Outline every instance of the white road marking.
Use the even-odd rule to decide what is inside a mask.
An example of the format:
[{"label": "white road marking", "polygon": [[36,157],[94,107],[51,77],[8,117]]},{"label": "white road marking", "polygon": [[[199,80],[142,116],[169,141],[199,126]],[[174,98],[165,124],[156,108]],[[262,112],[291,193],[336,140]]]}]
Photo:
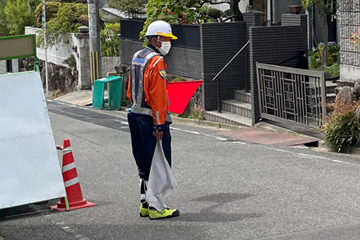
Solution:
[{"label": "white road marking", "polygon": [[328,161],[335,163],[348,165],[360,167],[360,165],[358,164],[351,163],[344,161],[333,159],[331,159],[327,157],[314,155],[302,153],[295,153],[291,151],[282,149],[276,149],[269,147],[267,148],[270,149],[281,152],[290,153],[296,155],[301,158],[306,159],[316,159]]}]

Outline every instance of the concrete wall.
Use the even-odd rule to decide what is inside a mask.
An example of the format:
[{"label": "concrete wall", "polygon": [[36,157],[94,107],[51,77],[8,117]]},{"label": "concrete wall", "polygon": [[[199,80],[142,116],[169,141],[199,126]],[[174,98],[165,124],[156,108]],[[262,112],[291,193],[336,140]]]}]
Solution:
[{"label": "concrete wall", "polygon": [[7,71],[6,66],[6,61],[0,61],[0,74],[5,74],[7,73],[6,69]]},{"label": "concrete wall", "polygon": [[[168,68],[167,71],[171,74],[197,79],[202,79],[202,68],[201,51],[196,49],[177,47],[172,47],[169,55],[165,56],[164,58]],[[121,63],[128,65],[130,65],[134,53],[142,49],[143,47],[143,41],[136,40],[130,39],[122,38],[121,41],[120,53]]]},{"label": "concrete wall", "polygon": [[19,59],[12,59],[10,63],[12,65],[8,66],[8,65],[7,61],[0,61],[0,74],[4,74],[8,73],[8,67],[11,67],[10,70],[10,72],[15,73],[15,72],[19,72]]},{"label": "concrete wall", "polygon": [[120,64],[120,57],[102,57],[102,69],[103,77],[106,77],[108,72],[110,72],[114,71],[115,67],[116,66]]},{"label": "concrete wall", "polygon": [[[185,77],[204,80],[202,87],[204,99],[203,103],[206,110],[213,110],[217,108],[216,94],[217,88],[216,82],[210,81],[221,69],[237,52],[246,42],[247,38],[247,30],[245,21],[236,23],[224,23],[204,24],[200,26],[200,47],[193,47],[197,45],[189,40],[181,42],[181,40],[171,48],[170,54],[164,57],[165,61],[168,66],[168,73]],[[245,88],[246,75],[245,62],[246,57],[244,52],[237,57],[234,61],[223,73],[220,77],[222,82],[221,87],[221,95],[223,100],[234,98],[234,90]],[[135,39],[134,34],[129,32],[127,37],[122,34],[121,43],[121,62],[125,64],[130,65],[133,54],[137,51],[143,48],[143,41]],[[184,30],[176,29],[178,35],[185,39],[189,36],[196,40],[195,36],[187,34],[187,31],[193,31],[196,29],[190,29],[187,25]],[[126,24],[132,24],[127,21]],[[139,24],[135,22],[134,25]]]},{"label": "concrete wall", "polygon": [[[251,27],[249,35],[251,41],[250,46],[250,72],[251,84],[253,124],[259,121],[260,116],[257,86],[256,66],[256,62],[278,65],[285,60],[298,56],[299,51],[307,51],[307,22],[302,20],[300,22],[306,25],[297,26],[283,26],[261,27]],[[282,64],[284,66],[294,67],[299,60],[296,58]],[[294,21],[286,22],[285,20],[285,25],[289,24]],[[306,20],[306,16],[304,16]]]},{"label": "concrete wall", "polygon": [[[72,46],[74,46],[73,40],[71,36],[68,35],[63,37],[60,43],[50,47],[48,47],[47,52],[47,59],[48,61],[57,65],[65,66],[67,65],[62,62],[71,56],[73,53]],[[25,34],[37,34],[38,36],[38,31],[42,30],[40,28],[30,27],[25,27]],[[41,48],[37,48],[37,55],[39,59],[45,60],[45,49]]]},{"label": "concrete wall", "polygon": [[[247,27],[245,22],[235,22],[233,23],[225,23],[205,24],[201,25],[201,42],[202,50],[203,72],[203,85],[202,83],[204,97],[203,101],[205,110],[217,110],[217,81],[212,82],[213,77],[225,66],[247,41]],[[238,89],[244,89],[246,80],[246,57],[245,52],[242,52],[224,71],[219,77],[221,88],[220,86],[221,92],[220,91],[221,100],[234,99],[234,91]]]},{"label": "concrete wall", "polygon": [[360,80],[360,46],[356,47],[350,44],[350,40],[349,42],[348,39],[352,33],[360,29],[360,13],[359,15],[360,7],[360,2],[357,0],[341,0],[340,3],[339,13],[340,23],[340,78],[346,80]]},{"label": "concrete wall", "polygon": [[[90,60],[89,39],[88,34],[76,33],[72,33],[67,35],[64,35],[60,42],[54,46],[48,47],[47,52],[47,59],[49,63],[53,63],[57,65],[64,66],[68,66],[62,62],[67,59],[72,55],[74,56],[77,64],[77,68],[79,75],[79,89],[91,89],[90,67]],[[25,34],[38,34],[39,28],[29,27],[25,27]],[[45,60],[45,49],[41,48],[37,48],[37,57],[42,60]]]},{"label": "concrete wall", "polygon": [[[301,5],[301,0],[273,0],[273,4],[274,14],[273,19],[275,24],[281,21],[282,19],[282,15],[284,14],[288,14],[289,12],[289,5]],[[304,10],[302,10],[302,13],[304,13]]]}]

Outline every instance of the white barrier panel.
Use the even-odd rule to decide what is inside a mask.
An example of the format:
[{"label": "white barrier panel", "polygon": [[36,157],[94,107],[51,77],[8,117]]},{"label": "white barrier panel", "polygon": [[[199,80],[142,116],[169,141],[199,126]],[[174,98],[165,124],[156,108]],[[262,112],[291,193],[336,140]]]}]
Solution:
[{"label": "white barrier panel", "polygon": [[1,180],[0,187],[0,209],[6,208],[53,199],[66,196],[62,175],[50,121],[39,72],[29,72],[25,73],[0,75],[0,176]]}]

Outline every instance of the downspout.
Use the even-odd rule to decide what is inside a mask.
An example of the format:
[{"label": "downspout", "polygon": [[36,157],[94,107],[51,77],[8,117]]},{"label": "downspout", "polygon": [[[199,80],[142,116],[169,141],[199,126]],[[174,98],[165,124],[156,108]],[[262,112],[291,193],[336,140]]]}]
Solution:
[{"label": "downspout", "polygon": [[315,7],[313,4],[312,9],[312,13],[313,23],[313,27],[312,32],[313,30],[313,36],[312,34],[313,42],[312,40],[313,46],[314,44],[316,49],[317,47],[316,32],[316,21],[315,16],[316,18],[315,11]]},{"label": "downspout", "polygon": [[271,10],[272,0],[267,0],[267,5],[266,3],[267,11],[267,26],[271,26],[272,21],[271,16]]},{"label": "downspout", "polygon": [[271,17],[272,23],[276,24],[276,20],[275,15],[276,17],[276,12],[275,1],[277,0],[270,0],[271,2]]}]

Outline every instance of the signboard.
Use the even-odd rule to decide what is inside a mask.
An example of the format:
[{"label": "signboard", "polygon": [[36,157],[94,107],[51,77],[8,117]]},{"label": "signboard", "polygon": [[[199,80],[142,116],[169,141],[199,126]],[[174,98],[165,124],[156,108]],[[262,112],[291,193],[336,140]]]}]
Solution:
[{"label": "signboard", "polygon": [[0,60],[7,60],[17,58],[23,58],[36,56],[36,36],[34,35],[20,35],[22,36],[1,37],[0,40]]},{"label": "signboard", "polygon": [[39,72],[27,72],[23,73],[0,75],[0,174],[1,178],[0,191],[0,209],[6,208],[53,199],[66,196],[60,165],[58,159],[57,152],[52,130]]}]

